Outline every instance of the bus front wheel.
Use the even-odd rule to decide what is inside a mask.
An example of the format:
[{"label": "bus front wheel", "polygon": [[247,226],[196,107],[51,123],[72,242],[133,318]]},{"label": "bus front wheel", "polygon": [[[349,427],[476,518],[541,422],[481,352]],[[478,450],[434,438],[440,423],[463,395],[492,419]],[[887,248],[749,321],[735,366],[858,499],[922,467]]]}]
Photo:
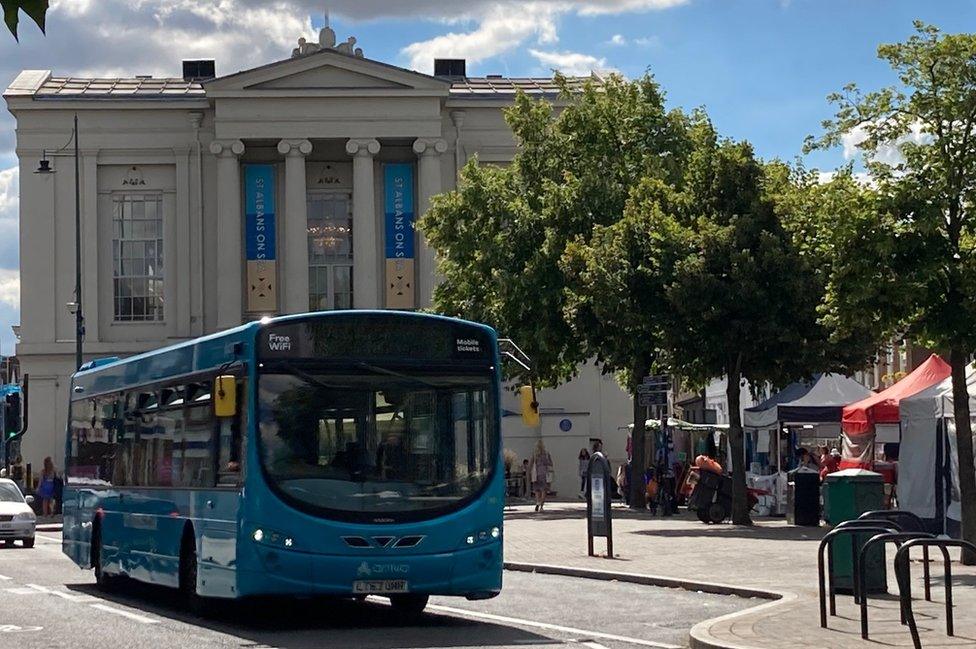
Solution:
[{"label": "bus front wheel", "polygon": [[201,616],[205,615],[205,600],[197,592],[198,563],[197,559],[195,537],[191,529],[187,528],[183,536],[181,547],[179,569],[179,593],[184,607],[193,614]]},{"label": "bus front wheel", "polygon": [[108,591],[115,585],[119,578],[104,572],[103,565],[104,560],[102,546],[102,536],[100,523],[96,522],[93,530],[91,542],[91,557],[90,561],[98,588],[104,591]]},{"label": "bus front wheel", "polygon": [[415,621],[420,617],[428,603],[429,595],[403,594],[405,595],[394,595],[390,596],[391,605],[395,613],[402,621],[409,622]]}]

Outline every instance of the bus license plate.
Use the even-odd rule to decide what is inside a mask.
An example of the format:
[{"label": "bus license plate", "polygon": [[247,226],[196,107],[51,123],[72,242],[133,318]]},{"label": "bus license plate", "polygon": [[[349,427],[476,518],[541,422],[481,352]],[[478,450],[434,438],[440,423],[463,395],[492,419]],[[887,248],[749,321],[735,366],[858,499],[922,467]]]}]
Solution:
[{"label": "bus license plate", "polygon": [[353,591],[357,594],[379,594],[402,593],[408,592],[408,585],[407,580],[359,580],[353,582]]}]

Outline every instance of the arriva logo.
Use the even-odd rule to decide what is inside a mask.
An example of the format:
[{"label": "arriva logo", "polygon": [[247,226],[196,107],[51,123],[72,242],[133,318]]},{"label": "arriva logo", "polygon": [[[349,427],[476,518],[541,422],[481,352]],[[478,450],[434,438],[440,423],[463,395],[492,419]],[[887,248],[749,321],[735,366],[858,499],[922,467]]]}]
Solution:
[{"label": "arriva logo", "polygon": [[268,338],[268,346],[271,351],[291,351],[292,347],[291,341],[289,336],[282,335],[271,333]]},{"label": "arriva logo", "polygon": [[365,560],[359,566],[357,570],[357,576],[362,577],[366,576],[367,577],[372,575],[372,571],[369,565]]},{"label": "arriva logo", "polygon": [[358,567],[357,572],[357,576],[362,577],[368,577],[376,575],[396,575],[407,574],[410,568],[408,564],[380,564],[378,563],[370,564],[364,560]]}]

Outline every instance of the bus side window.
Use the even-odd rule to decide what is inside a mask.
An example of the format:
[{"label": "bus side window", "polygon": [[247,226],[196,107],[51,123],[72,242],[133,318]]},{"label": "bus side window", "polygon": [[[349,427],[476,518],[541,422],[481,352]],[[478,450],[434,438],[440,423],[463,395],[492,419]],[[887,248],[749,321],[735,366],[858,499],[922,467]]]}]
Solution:
[{"label": "bus side window", "polygon": [[236,414],[232,417],[217,418],[216,425],[218,433],[218,486],[237,486],[242,483],[243,477],[244,453],[243,444],[247,424],[246,415],[247,410],[246,397],[246,379],[238,379],[236,392],[237,400]]}]

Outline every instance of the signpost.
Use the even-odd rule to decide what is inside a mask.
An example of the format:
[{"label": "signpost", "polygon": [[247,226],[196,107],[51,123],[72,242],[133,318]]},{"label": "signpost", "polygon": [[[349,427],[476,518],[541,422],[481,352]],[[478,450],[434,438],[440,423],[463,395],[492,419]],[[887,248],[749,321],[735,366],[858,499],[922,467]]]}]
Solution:
[{"label": "signpost", "polygon": [[587,516],[588,556],[595,556],[594,547],[594,537],[605,537],[607,541],[607,558],[613,558],[611,500],[611,475],[609,462],[601,452],[597,451],[590,458],[587,471],[587,486],[586,490]]}]

